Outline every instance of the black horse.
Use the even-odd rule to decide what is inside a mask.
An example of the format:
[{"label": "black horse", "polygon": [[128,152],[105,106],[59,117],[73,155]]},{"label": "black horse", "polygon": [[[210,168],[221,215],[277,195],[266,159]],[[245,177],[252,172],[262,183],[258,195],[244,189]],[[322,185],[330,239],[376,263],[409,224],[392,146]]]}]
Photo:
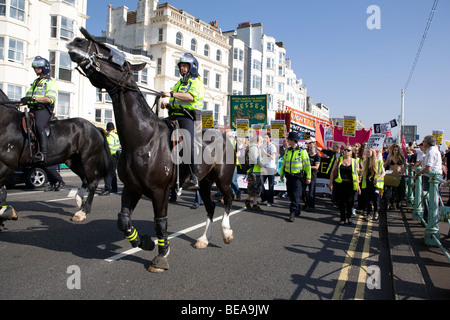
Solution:
[{"label": "black horse", "polygon": [[[153,272],[162,272],[169,268],[167,260],[169,249],[167,226],[168,192],[177,179],[176,157],[172,158],[172,133],[165,121],[161,120],[151,109],[133,79],[133,71],[141,70],[146,64],[132,65],[126,61],[123,54],[97,41],[85,29],[80,28],[86,39],[76,38],[67,45],[70,56],[95,87],[106,89],[112,98],[117,128],[122,147],[122,153],[119,159],[118,168],[119,177],[124,184],[122,195],[122,206],[117,225],[134,247],[140,247],[145,250],[153,250],[154,244],[149,235],[139,236],[131,221],[131,215],[143,194],[152,200],[155,219],[154,223],[158,240],[158,254],[153,260],[149,269]],[[233,234],[229,222],[229,216],[232,200],[232,195],[230,186],[235,166],[235,153],[231,144],[220,131],[216,130],[215,141],[203,143],[203,151],[211,151],[212,157],[207,165],[203,160],[200,169],[200,193],[207,211],[207,220],[205,232],[196,242],[195,248],[206,248],[210,237],[215,205],[212,201],[210,193],[212,183],[215,182],[224,197],[225,211],[222,221],[222,230],[223,240],[227,244],[233,240]],[[180,182],[185,182],[188,177],[187,170],[180,170]]]},{"label": "black horse", "polygon": [[[41,164],[46,166],[64,163],[81,178],[82,186],[77,192],[76,199],[79,211],[72,217],[72,221],[79,222],[86,220],[86,214],[90,212],[93,199],[99,180],[105,177],[112,165],[112,159],[104,131],[83,118],[73,118],[69,119],[50,121],[49,126],[50,133],[49,138],[49,148],[46,162]],[[18,111],[1,89],[0,91],[0,142],[0,204],[8,209],[9,214],[0,219],[5,220],[11,217],[11,212],[15,212],[11,206],[6,206],[6,189],[4,185],[9,175],[15,172],[18,167],[31,164],[30,149],[28,137],[23,125],[24,113]],[[90,192],[84,202],[83,198],[87,188]]]}]

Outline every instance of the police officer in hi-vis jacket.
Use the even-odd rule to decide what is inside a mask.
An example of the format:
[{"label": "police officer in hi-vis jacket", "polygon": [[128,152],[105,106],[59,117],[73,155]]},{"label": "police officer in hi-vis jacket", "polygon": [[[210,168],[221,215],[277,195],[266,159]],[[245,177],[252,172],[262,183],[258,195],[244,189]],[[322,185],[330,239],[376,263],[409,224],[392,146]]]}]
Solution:
[{"label": "police officer in hi-vis jacket", "polygon": [[280,171],[280,180],[284,181],[285,175],[287,180],[286,182],[287,192],[290,199],[290,215],[288,219],[289,222],[294,222],[294,215],[299,216],[301,213],[301,208],[300,201],[302,194],[302,179],[306,179],[306,184],[311,184],[311,169],[309,156],[306,150],[300,148],[298,142],[299,140],[298,133],[294,132],[290,132],[287,139],[289,144],[289,148],[285,150],[283,160]]}]

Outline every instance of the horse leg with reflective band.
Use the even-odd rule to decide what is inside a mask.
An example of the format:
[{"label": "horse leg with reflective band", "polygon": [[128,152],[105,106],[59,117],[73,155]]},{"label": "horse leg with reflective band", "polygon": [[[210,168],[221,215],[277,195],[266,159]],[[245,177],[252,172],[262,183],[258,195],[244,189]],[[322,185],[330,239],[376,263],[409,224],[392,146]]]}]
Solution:
[{"label": "horse leg with reflective band", "polygon": [[151,265],[148,270],[152,272],[163,272],[169,269],[169,266],[167,258],[170,252],[167,228],[167,217],[160,218],[155,218],[154,224],[158,240],[158,255],[152,260]]},{"label": "horse leg with reflective band", "polygon": [[167,258],[170,252],[167,227],[168,193],[166,188],[161,188],[154,191],[152,197],[153,208],[155,216],[154,221],[154,226],[158,240],[158,255],[152,260],[151,265],[148,270],[152,272],[163,272],[169,269],[169,266]]},{"label": "horse leg with reflective band", "polygon": [[131,215],[142,195],[136,192],[130,192],[129,189],[125,186],[122,193],[122,207],[121,211],[118,215],[118,229],[123,232],[125,236],[132,246],[134,248],[139,247],[145,250],[153,250],[155,246],[149,235],[140,236],[137,230],[132,226],[131,221]]}]

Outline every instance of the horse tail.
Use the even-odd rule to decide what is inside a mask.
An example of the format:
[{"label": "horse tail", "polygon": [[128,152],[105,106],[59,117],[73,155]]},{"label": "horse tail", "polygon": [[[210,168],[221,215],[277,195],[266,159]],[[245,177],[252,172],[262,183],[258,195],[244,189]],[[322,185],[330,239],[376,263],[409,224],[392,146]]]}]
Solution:
[{"label": "horse tail", "polygon": [[103,139],[103,148],[100,160],[97,165],[96,176],[99,179],[106,177],[113,167],[113,161],[110,150],[108,142],[106,138],[106,135],[103,129],[97,127],[97,128],[101,135]]}]

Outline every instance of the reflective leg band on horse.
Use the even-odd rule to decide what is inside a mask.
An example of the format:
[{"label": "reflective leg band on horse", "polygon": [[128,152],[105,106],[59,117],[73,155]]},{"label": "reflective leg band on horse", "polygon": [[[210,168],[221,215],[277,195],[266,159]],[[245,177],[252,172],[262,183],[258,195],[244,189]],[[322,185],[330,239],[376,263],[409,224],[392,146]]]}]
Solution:
[{"label": "reflective leg band on horse", "polygon": [[123,232],[125,236],[130,242],[133,248],[135,248],[139,246],[141,242],[137,231],[131,224],[131,219],[130,214],[124,212],[120,212],[118,215],[118,226],[119,230]]},{"label": "reflective leg band on horse", "polygon": [[128,231],[124,232],[127,239],[131,244],[133,248],[135,248],[139,246],[141,242],[137,231],[133,226],[130,231]]},{"label": "reflective leg band on horse", "polygon": [[162,217],[164,218],[155,218],[155,224],[156,234],[158,238],[158,255],[161,256],[165,256],[168,254],[169,250],[169,243],[167,229],[167,217]]}]

